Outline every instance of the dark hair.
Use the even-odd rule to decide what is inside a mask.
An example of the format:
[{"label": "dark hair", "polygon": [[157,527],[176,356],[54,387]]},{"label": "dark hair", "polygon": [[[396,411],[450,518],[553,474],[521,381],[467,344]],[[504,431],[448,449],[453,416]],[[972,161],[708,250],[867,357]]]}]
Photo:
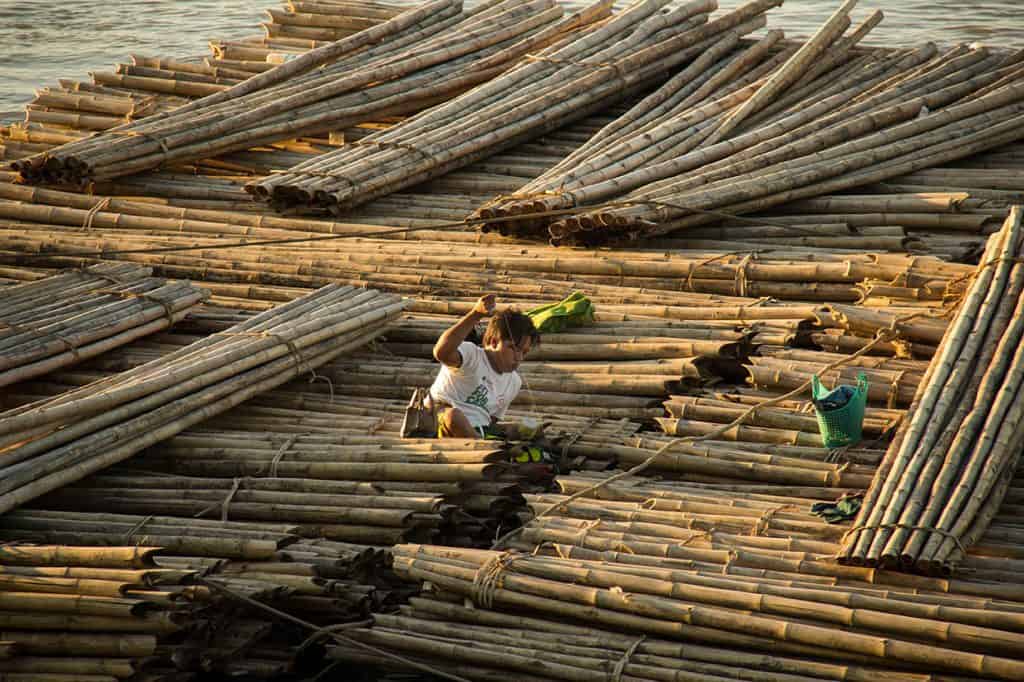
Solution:
[{"label": "dark hair", "polygon": [[501,339],[518,346],[525,338],[530,338],[533,345],[540,344],[540,333],[536,328],[531,318],[525,314],[513,308],[508,308],[500,312],[495,313],[490,319],[483,336],[483,345],[497,344]]}]

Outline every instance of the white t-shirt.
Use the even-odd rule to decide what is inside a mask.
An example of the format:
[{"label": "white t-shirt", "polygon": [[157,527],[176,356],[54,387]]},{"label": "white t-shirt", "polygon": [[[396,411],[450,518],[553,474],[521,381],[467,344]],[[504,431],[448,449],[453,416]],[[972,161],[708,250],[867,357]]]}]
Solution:
[{"label": "white t-shirt", "polygon": [[500,419],[505,413],[521,387],[522,380],[518,372],[500,373],[494,370],[486,356],[484,349],[471,342],[465,341],[457,347],[463,361],[459,368],[453,368],[443,365],[430,390],[431,397],[436,401],[443,401],[462,411],[474,428],[490,425],[492,417]]}]

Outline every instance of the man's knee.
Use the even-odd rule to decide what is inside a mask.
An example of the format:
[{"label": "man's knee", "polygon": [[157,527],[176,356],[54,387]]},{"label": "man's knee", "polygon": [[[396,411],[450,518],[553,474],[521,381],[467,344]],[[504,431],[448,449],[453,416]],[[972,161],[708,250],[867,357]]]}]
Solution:
[{"label": "man's knee", "polygon": [[474,438],[477,434],[473,430],[471,425],[468,419],[461,410],[453,407],[448,407],[441,410],[437,413],[438,425],[438,437]]}]

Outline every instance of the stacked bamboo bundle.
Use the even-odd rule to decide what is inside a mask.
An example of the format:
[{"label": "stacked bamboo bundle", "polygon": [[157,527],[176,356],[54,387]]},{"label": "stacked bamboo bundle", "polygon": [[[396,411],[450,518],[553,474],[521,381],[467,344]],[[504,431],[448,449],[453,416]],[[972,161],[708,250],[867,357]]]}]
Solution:
[{"label": "stacked bamboo bundle", "polygon": [[846,357],[846,353],[830,353],[822,351],[777,350],[762,348],[757,356],[750,356],[746,369],[749,374],[749,383],[756,388],[778,388],[793,389],[803,384],[811,374],[818,374],[822,382],[830,386],[840,384],[856,385],[858,375],[864,374],[869,383],[868,402],[886,405],[889,409],[909,406],[928,366],[927,361],[921,360],[881,357],[862,357],[835,369],[827,369],[828,366]]},{"label": "stacked bamboo bundle", "polygon": [[127,264],[100,264],[84,269],[6,288],[0,306],[0,387],[41,375],[60,367],[87,359],[149,334],[166,329],[183,318],[209,294],[186,283],[174,284],[150,277],[151,269]]},{"label": "stacked bamboo bundle", "polygon": [[[4,517],[1,535],[22,539],[6,544],[0,563],[0,614],[6,619],[5,636],[13,640],[16,656],[0,662],[3,673],[34,673],[47,680],[178,679],[201,671],[268,680],[295,669],[305,634],[276,632],[258,611],[233,605],[208,583],[310,622],[327,624],[360,619],[375,609],[390,609],[410,591],[385,569],[386,553],[375,548],[327,541],[299,539],[280,528],[254,524],[194,522],[172,518],[18,510]],[[21,544],[24,539],[43,540],[47,537],[70,537],[55,547]],[[177,549],[146,547],[162,531]],[[120,546],[133,541],[142,545]]]},{"label": "stacked bamboo bundle", "polygon": [[24,179],[31,181],[86,183],[135,173],[173,162],[188,161],[303,135],[323,133],[377,117],[414,112],[497,75],[516,59],[608,14],[607,2],[560,21],[562,11],[547,0],[511,0],[483,5],[465,13],[453,0],[437,0],[405,12],[341,40],[327,44],[234,85],[201,84],[182,80],[191,91],[200,86],[218,91],[166,113],[113,128],[106,133],[13,163]]},{"label": "stacked bamboo bundle", "polygon": [[[845,54],[879,17],[871,17],[847,38],[840,38],[855,0],[849,0],[814,36],[767,76],[755,83],[718,84],[702,98],[680,99],[689,93],[685,79],[653,94],[564,161],[518,191],[482,207],[476,216],[506,219],[483,227],[515,234],[549,236],[554,243],[590,243],[625,237],[654,236],[715,221],[723,212],[734,215],[863,185],[954,160],[1017,140],[1021,64],[1013,57],[957,47],[936,58],[933,46],[907,52],[874,50],[850,60]],[[711,83],[735,65],[722,58],[717,73],[711,64],[696,74]],[[511,220],[517,215],[571,209],[573,214]],[[871,242],[844,239],[833,245],[863,246]],[[792,232],[778,232],[784,244],[795,244]],[[954,135],[965,139],[955,146],[947,141]],[[827,246],[829,239],[803,242]],[[665,101],[680,105],[675,111]]]},{"label": "stacked bamboo bundle", "polygon": [[[857,587],[825,587],[830,567],[823,563],[815,573],[815,550],[835,543],[799,538],[747,538],[754,548],[710,549],[687,547],[680,537],[716,533],[691,533],[668,524],[634,524],[654,533],[665,528],[664,541],[648,550],[642,541],[609,540],[612,552],[577,550],[571,542],[556,545],[560,555],[486,551],[411,545],[395,547],[395,571],[409,579],[429,582],[435,591],[472,600],[483,614],[514,609],[518,614],[609,628],[634,635],[659,637],[743,651],[768,651],[772,656],[752,664],[773,674],[752,679],[779,679],[774,657],[850,662],[855,665],[905,671],[908,675],[939,672],[1011,680],[1024,676],[1024,662],[1021,658],[1020,585],[973,583],[984,594],[1015,594],[996,605],[962,594],[941,594],[942,585],[923,583],[915,587],[932,591],[919,599],[914,592],[891,591],[865,581],[866,574],[850,573],[842,577]],[[613,674],[617,661],[567,653],[551,662],[562,664],[560,679],[585,679]],[[459,661],[479,648],[444,646],[432,640],[410,650],[421,656]],[[494,646],[483,656],[469,655],[467,664],[484,667],[503,666],[502,646]],[[370,629],[364,639],[401,650],[418,638],[374,637]],[[645,679],[667,679],[627,659],[622,665]],[[591,523],[565,535],[585,538],[602,527]],[[678,661],[673,658],[654,667],[670,667],[673,680]],[[544,675],[551,669],[533,663],[533,669]],[[630,545],[646,551],[627,554]],[[571,678],[566,672],[583,667]],[[524,643],[514,639],[517,652]],[[489,679],[477,672],[473,679]]]},{"label": "stacked bamboo bundle", "polygon": [[[714,378],[710,363],[697,356],[646,360],[556,362],[528,360],[518,368],[525,386],[512,404],[525,408],[558,410],[566,414],[583,414],[602,415],[604,409],[613,409],[615,414],[642,419],[658,412],[650,409],[671,391],[678,390],[685,384],[698,386]],[[322,375],[331,379],[336,391],[347,395],[399,399],[411,394],[415,387],[430,387],[438,370],[437,362],[410,358],[404,353],[399,357],[368,357],[363,355],[332,364]],[[544,345],[558,343],[560,334],[545,335]],[[394,351],[393,344],[384,344],[384,348]],[[595,345],[594,351],[600,353],[604,347]]]},{"label": "stacked bamboo bundle", "polygon": [[1017,391],[1021,384],[1020,337],[1024,324],[1021,310],[1024,272],[1019,263],[1022,251],[1020,207],[1013,208],[1001,231],[992,237],[965,298],[916,392],[909,416],[892,445],[839,557],[853,565],[882,565],[945,574],[981,536],[997,512],[1017,467],[1024,433],[1017,411]]},{"label": "stacked bamboo bundle", "polygon": [[928,254],[949,260],[966,262],[976,258],[983,249],[986,235],[997,230],[1009,208],[1007,201],[974,198],[967,192],[901,193],[832,195],[790,202],[773,211],[749,214],[740,219],[727,219],[712,227],[695,227],[686,231],[685,238],[653,240],[652,245],[667,248],[719,241],[739,242],[754,248],[780,247],[803,248],[831,247],[855,251],[876,251],[882,248]]},{"label": "stacked bamboo bundle", "polygon": [[5,464],[0,506],[5,512],[39,495],[118,462],[195,424],[283,383],[373,339],[406,305],[399,299],[370,290],[358,291],[348,287],[328,286],[312,294],[253,317],[246,322],[135,369],[48,400],[3,412],[0,426]]},{"label": "stacked bamboo bundle", "polygon": [[269,21],[262,23],[268,38],[291,38],[333,42],[397,16],[405,7],[395,4],[375,2],[370,3],[354,2],[341,3],[303,0],[289,0],[285,9],[266,9]]},{"label": "stacked bamboo bundle", "polygon": [[11,680],[51,680],[55,682],[112,682],[139,674],[156,657],[159,645],[193,625],[190,602],[200,597],[201,588],[186,586],[193,573],[159,568],[153,556],[159,548],[142,546],[81,547],[5,544],[0,553],[0,619],[3,623],[3,637],[14,649],[0,660],[0,675]]},{"label": "stacked bamboo bundle", "polygon": [[[881,663],[837,663],[768,651],[751,651],[744,646],[757,638],[737,635],[731,643],[724,634],[716,643],[675,642],[666,635],[655,637],[625,632],[618,624],[601,626],[534,610],[528,615],[465,606],[447,592],[436,591],[412,599],[398,614],[375,614],[373,628],[352,629],[348,634],[362,642],[373,644],[463,680],[513,679],[530,681],[580,679],[676,680],[680,682],[702,682],[708,680],[743,679],[758,682],[790,682],[827,679],[862,681],[884,679],[905,682],[926,682],[936,678],[926,673],[907,672]],[[382,671],[406,671],[408,666],[372,658],[350,644],[340,643],[330,646],[329,656],[341,662],[371,665]]]},{"label": "stacked bamboo bundle", "polygon": [[[810,402],[761,408],[736,426],[720,436],[718,440],[727,440],[823,447],[818,424]],[[731,423],[745,412],[748,406],[727,400],[689,395],[675,395],[663,403],[670,418],[659,418],[658,422],[667,434],[683,436],[702,435],[709,432],[718,425]],[[900,411],[872,407],[864,417],[864,440],[877,441],[889,434],[899,422]]]},{"label": "stacked bamboo bundle", "polygon": [[[357,639],[465,679],[589,679],[627,676],[631,679],[869,680],[878,678],[925,682],[956,674],[1013,680],[1021,677],[1024,589],[1014,568],[1024,556],[1019,550],[969,555],[970,578],[946,580],[873,571],[829,562],[845,530],[807,514],[811,502],[834,497],[834,488],[666,482],[635,477],[606,482],[609,473],[560,477],[561,490],[584,498],[549,495],[530,498],[536,509],[555,513],[535,520],[500,553],[438,547],[396,546],[396,569],[410,580],[423,581],[426,592],[396,614],[375,614],[373,627],[351,632]],[[345,662],[372,662],[351,645],[337,644],[330,655]]]},{"label": "stacked bamboo bundle", "polygon": [[[742,425],[714,439],[691,443],[677,443],[675,437],[649,432],[623,435],[612,440],[602,435],[591,437],[585,433],[570,444],[567,450],[569,454],[589,458],[613,458],[625,469],[640,464],[657,455],[647,468],[657,475],[710,483],[758,482],[775,485],[829,487],[835,489],[866,489],[882,455],[881,451],[863,448],[848,452],[843,462],[835,461],[825,449],[808,437],[798,438],[784,430]],[[679,435],[703,435],[721,426],[722,422],[690,420],[679,424]],[[683,420],[672,420],[673,425]]]},{"label": "stacked bamboo bundle", "polygon": [[281,174],[246,186],[254,195],[282,206],[326,205],[336,212],[438,176],[506,148],[541,135],[660,80],[675,67],[699,56],[724,36],[742,36],[765,25],[764,12],[779,2],[759,0],[707,23],[707,16],[717,5],[711,0],[696,0],[666,13],[658,12],[667,2],[647,0],[635,4],[597,28],[593,28],[574,40],[566,40],[528,56],[524,63],[472,91],[381,133],[370,136],[352,148],[344,147]]},{"label": "stacked bamboo bundle", "polygon": [[[385,478],[397,467],[387,465],[368,444],[359,452],[353,444],[323,444],[313,451],[310,437],[296,438],[284,456],[275,460],[275,453],[283,449],[268,450],[262,469],[278,475],[243,476],[239,482],[231,478],[114,474],[93,476],[40,497],[32,504],[43,509],[96,512],[103,511],[143,515],[158,512],[183,518],[211,518],[292,524],[297,535],[382,546],[415,539],[446,543],[450,538],[441,536],[442,527],[458,533],[451,515],[455,508],[437,493],[393,490],[355,479],[373,463]],[[201,437],[178,436],[152,455],[142,455],[138,466],[173,472],[177,461],[188,460],[182,468],[221,473],[233,463],[239,468],[258,460],[259,448],[250,447],[242,432],[204,432]],[[473,447],[470,443],[457,450],[454,445],[445,455],[453,459],[462,454],[465,462],[479,461],[464,454]],[[408,450],[421,451],[412,443],[404,444]],[[301,478],[294,478],[299,469],[306,469]],[[418,461],[408,455],[404,465]],[[353,474],[342,473],[350,463]],[[440,463],[425,456],[419,461]]]}]

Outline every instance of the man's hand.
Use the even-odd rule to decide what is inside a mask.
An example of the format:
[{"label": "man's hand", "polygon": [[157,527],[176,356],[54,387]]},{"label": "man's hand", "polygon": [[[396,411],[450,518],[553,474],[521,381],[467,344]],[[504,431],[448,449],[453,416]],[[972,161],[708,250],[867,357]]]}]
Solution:
[{"label": "man's hand", "polygon": [[494,312],[496,305],[496,298],[495,294],[486,294],[479,299],[474,306],[472,313],[473,312],[485,317],[491,316]]}]

